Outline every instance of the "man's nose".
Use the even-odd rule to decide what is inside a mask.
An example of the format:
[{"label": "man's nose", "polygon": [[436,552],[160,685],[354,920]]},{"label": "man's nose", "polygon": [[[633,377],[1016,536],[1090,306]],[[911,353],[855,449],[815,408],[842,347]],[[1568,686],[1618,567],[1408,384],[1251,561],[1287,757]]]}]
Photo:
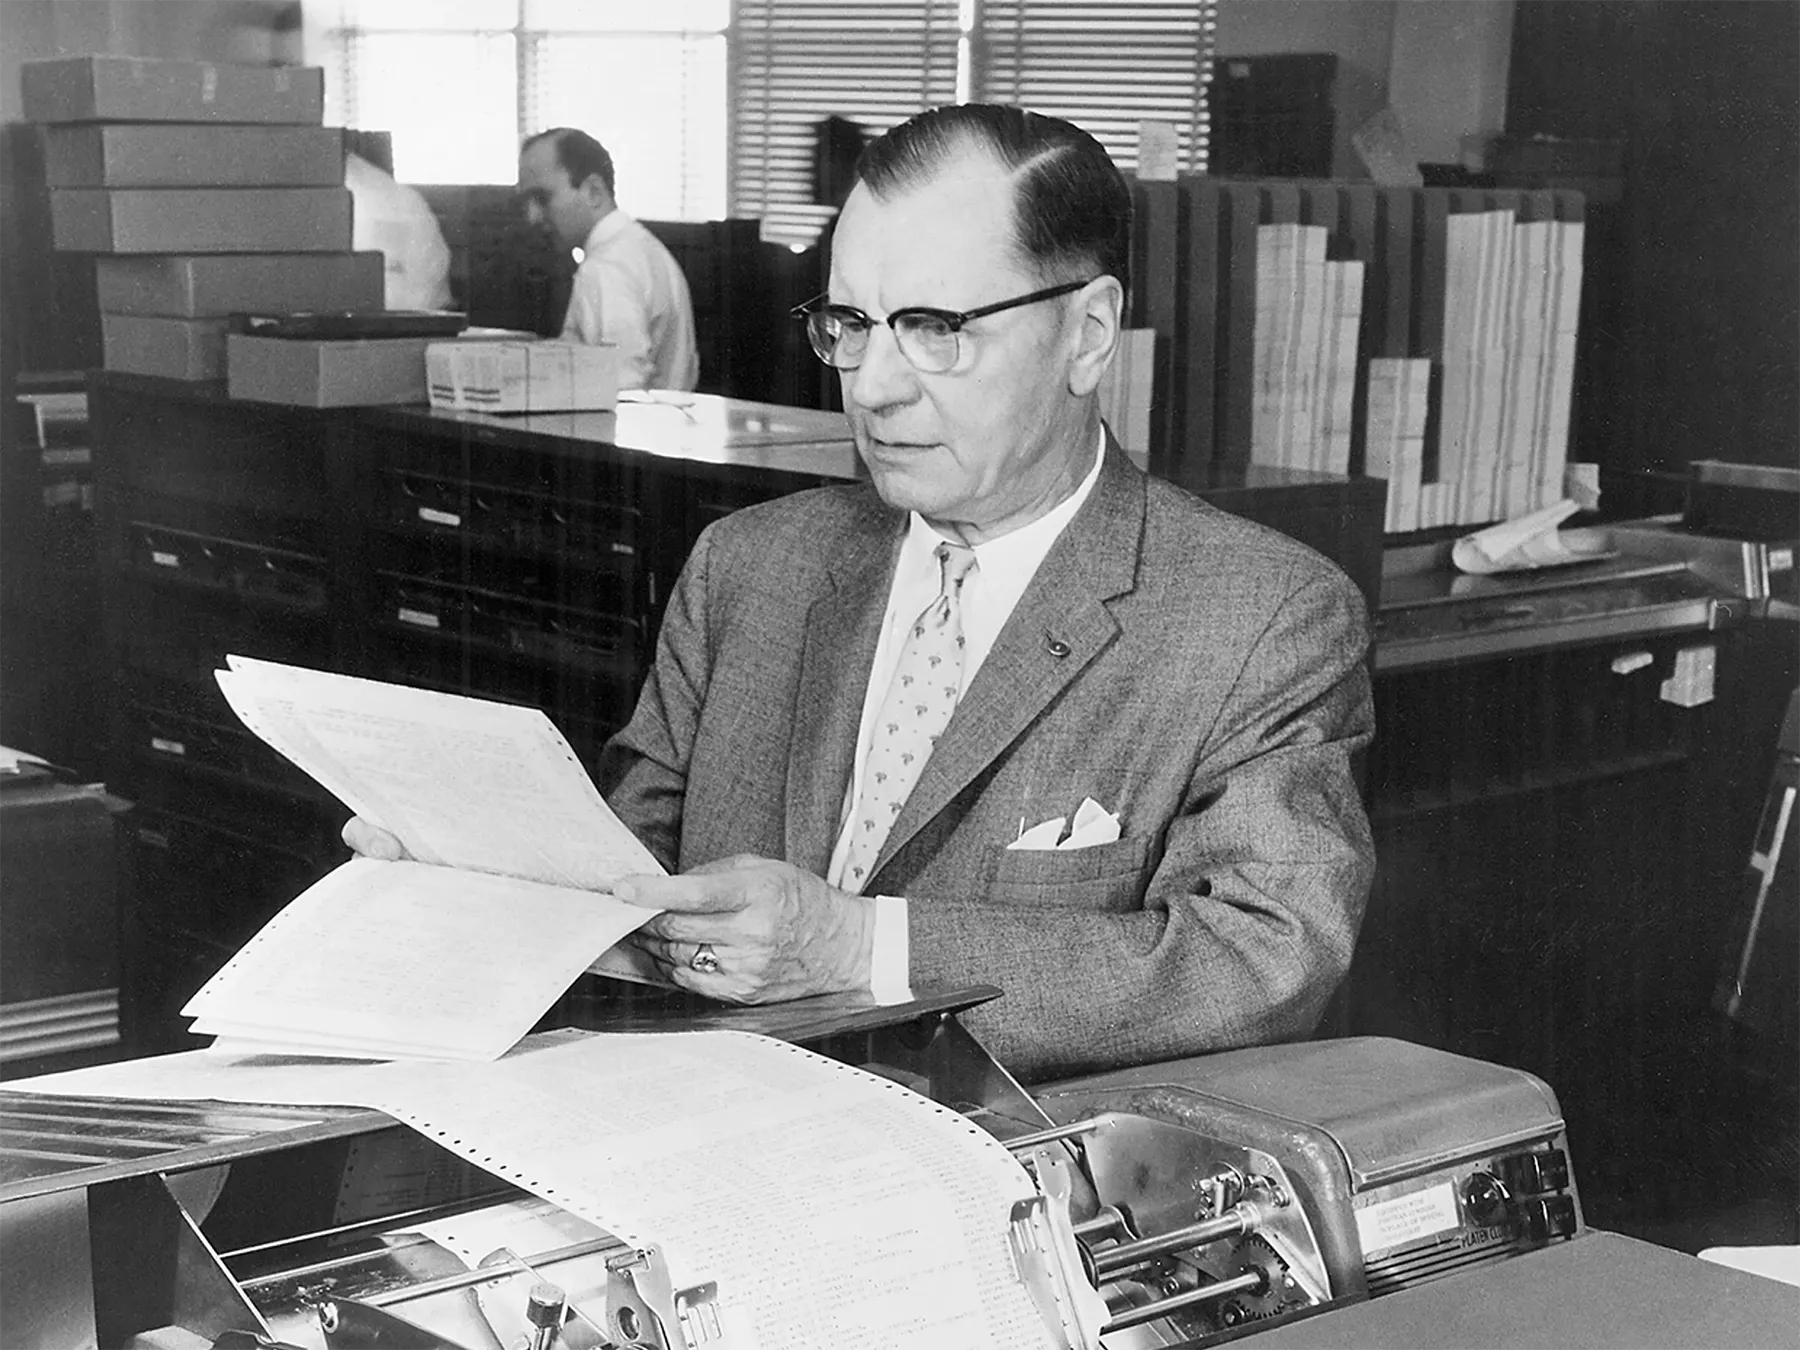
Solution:
[{"label": "man's nose", "polygon": [[901,351],[894,331],[886,324],[873,324],[862,359],[855,370],[847,373],[845,396],[865,408],[872,409],[911,402],[918,392],[917,372]]}]

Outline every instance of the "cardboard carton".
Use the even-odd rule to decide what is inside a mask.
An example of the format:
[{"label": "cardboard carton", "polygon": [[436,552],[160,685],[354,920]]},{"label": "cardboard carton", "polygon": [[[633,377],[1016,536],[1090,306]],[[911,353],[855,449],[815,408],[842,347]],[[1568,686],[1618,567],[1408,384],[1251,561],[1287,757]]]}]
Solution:
[{"label": "cardboard carton", "polygon": [[101,314],[103,366],[107,369],[191,381],[218,380],[225,375],[225,340],[229,319]]},{"label": "cardboard carton", "polygon": [[49,127],[45,134],[46,179],[51,188],[102,187],[344,186],[344,139],[342,129],[306,126],[145,125],[70,125]]},{"label": "cardboard carton", "polygon": [[[319,340],[266,337],[232,333],[226,339],[227,391],[232,398],[309,407],[330,407],[427,402],[425,350],[438,339],[428,337],[345,340]],[[517,341],[526,335],[503,329],[472,329],[459,341]]]},{"label": "cardboard carton", "polygon": [[166,189],[69,188],[51,190],[52,236],[54,248],[80,252],[112,253],[349,252],[352,238],[352,197],[347,188]]},{"label": "cardboard carton", "polygon": [[431,338],[398,338],[320,341],[231,334],[227,338],[227,390],[231,398],[317,408],[426,402],[425,351]]},{"label": "cardboard carton", "polygon": [[106,256],[95,259],[97,306],[108,313],[204,317],[243,312],[281,313],[380,310],[384,302],[384,257],[377,251],[355,253]]},{"label": "cardboard carton", "polygon": [[24,120],[51,123],[94,121],[185,122],[319,125],[323,118],[324,70],[317,68],[293,69],[106,55],[89,55],[23,63],[20,70]]},{"label": "cardboard carton", "polygon": [[428,393],[432,406],[495,413],[589,410],[610,410],[616,405],[619,385],[619,361],[615,344],[589,345],[556,341],[490,342],[441,341],[430,344],[426,353]]}]

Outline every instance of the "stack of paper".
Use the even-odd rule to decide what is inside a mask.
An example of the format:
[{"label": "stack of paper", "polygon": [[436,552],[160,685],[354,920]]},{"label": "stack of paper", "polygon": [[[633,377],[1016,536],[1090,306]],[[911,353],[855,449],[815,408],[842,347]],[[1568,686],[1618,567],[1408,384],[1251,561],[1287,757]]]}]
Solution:
[{"label": "stack of paper", "polygon": [[[618,877],[664,870],[608,808],[564,738],[538,710],[233,657],[217,679],[232,707],[248,727],[334,793],[351,811],[399,838],[410,861],[351,860],[296,898],[208,982],[184,1009],[198,1032],[279,1050],[378,1058],[492,1059],[516,1042],[582,971],[653,914],[604,894]],[[648,979],[649,968],[621,957],[601,964],[606,972]]]},{"label": "stack of paper", "polygon": [[1501,462],[1494,467],[1493,515],[1508,519],[1553,503],[1560,495],[1567,452],[1581,272],[1582,222],[1532,221],[1513,226],[1513,261],[1506,330],[1505,381]]},{"label": "stack of paper", "polygon": [[1448,518],[1421,522],[1421,526],[1493,519],[1496,505],[1496,478],[1502,463],[1502,418],[1508,369],[1508,325],[1515,215],[1510,210],[1449,215],[1447,219],[1443,386],[1437,482],[1457,485]]},{"label": "stack of paper", "polygon": [[1326,261],[1327,228],[1295,224],[1260,224],[1257,234],[1251,461],[1256,464],[1338,473],[1348,472],[1352,413],[1365,267],[1361,261]]},{"label": "stack of paper", "polygon": [[1535,507],[1556,501],[1564,490],[1564,471],[1568,460],[1573,385],[1583,272],[1585,225],[1580,221],[1556,221],[1548,242],[1542,284],[1545,296],[1542,308],[1546,321],[1543,390],[1538,407],[1528,500],[1523,505]]},{"label": "stack of paper", "polygon": [[1560,497],[1567,452],[1581,274],[1582,222],[1515,220],[1513,211],[1453,214],[1447,218],[1442,410],[1435,482],[1425,484],[1417,527],[1509,519],[1553,503]]},{"label": "stack of paper", "polygon": [[1384,532],[1405,532],[1419,528],[1421,480],[1427,420],[1431,361],[1425,359],[1375,358],[1369,363],[1365,471],[1368,476],[1388,481]]},{"label": "stack of paper", "polygon": [[1366,264],[1358,260],[1326,263],[1327,307],[1321,342],[1316,354],[1317,368],[1316,381],[1321,393],[1315,402],[1315,419],[1312,437],[1314,467],[1331,474],[1348,474],[1352,439],[1353,410]]}]

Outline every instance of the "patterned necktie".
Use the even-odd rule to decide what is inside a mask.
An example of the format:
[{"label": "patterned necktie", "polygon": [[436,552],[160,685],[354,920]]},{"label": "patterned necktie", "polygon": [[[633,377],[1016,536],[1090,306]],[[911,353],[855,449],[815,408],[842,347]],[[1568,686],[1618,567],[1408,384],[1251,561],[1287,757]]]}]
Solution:
[{"label": "patterned necktie", "polygon": [[871,735],[862,790],[854,812],[852,840],[845,861],[844,879],[848,889],[860,891],[890,830],[955,707],[960,693],[964,643],[960,598],[963,584],[977,561],[970,547],[944,542],[933,551],[941,567],[941,593],[916,619],[907,635]]}]

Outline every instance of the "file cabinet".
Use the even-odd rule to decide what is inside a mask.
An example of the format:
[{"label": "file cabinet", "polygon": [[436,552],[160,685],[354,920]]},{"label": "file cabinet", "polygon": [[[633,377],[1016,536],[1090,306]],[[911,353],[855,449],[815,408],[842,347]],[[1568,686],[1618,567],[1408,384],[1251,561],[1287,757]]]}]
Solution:
[{"label": "file cabinet", "polygon": [[181,1005],[256,927],[339,859],[342,812],[321,789],[244,729],[223,701],[212,676],[231,652],[341,669],[348,650],[340,504],[344,501],[334,418],[304,411],[233,404],[212,386],[97,373],[90,388],[102,618],[100,686],[106,690],[104,777],[134,808],[126,818],[127,874],[121,917],[121,1031],[128,1048],[139,1053],[187,1048]]}]

